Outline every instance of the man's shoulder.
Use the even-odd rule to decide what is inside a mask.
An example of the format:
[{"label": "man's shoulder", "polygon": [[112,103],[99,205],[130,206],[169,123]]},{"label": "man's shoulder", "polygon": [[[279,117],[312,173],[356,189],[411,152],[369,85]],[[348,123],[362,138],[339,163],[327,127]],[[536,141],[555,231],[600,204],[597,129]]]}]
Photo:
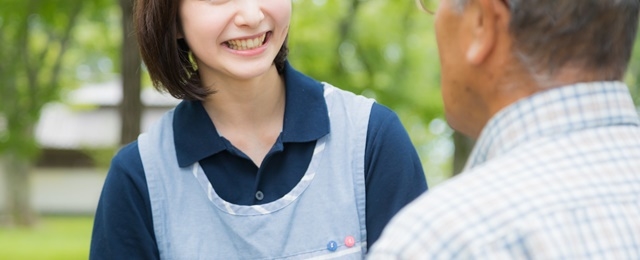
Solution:
[{"label": "man's shoulder", "polygon": [[[455,258],[470,252],[475,246],[489,244],[504,236],[520,224],[521,220],[527,217],[530,211],[526,210],[529,206],[524,199],[518,198],[512,194],[518,194],[518,186],[516,181],[504,177],[507,171],[502,171],[491,163],[456,176],[436,186],[419,197],[401,211],[393,220],[385,230],[378,250],[383,251],[398,251],[390,248],[394,247],[400,250],[412,255],[431,256],[435,258]],[[515,201],[521,201],[522,205],[514,205]]]}]

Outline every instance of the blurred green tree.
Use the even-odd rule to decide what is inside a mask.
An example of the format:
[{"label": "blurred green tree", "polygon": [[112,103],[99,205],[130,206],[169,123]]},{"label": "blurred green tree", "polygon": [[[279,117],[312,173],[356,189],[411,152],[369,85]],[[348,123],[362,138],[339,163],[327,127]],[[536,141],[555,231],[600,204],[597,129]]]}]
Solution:
[{"label": "blurred green tree", "polygon": [[[451,154],[440,145],[433,145],[433,141],[438,139],[449,140],[452,132],[444,128],[442,104],[439,87],[439,70],[438,56],[433,26],[433,16],[423,12],[417,7],[414,1],[358,0],[294,0],[292,23],[289,35],[290,60],[297,68],[321,81],[325,81],[344,89],[373,98],[397,112],[421,155],[428,180],[433,184],[451,175],[451,163],[434,159],[443,157],[430,154]],[[438,127],[432,127],[434,121]]]},{"label": "blurred green tree", "polygon": [[[82,37],[73,33],[80,22],[99,18],[108,4],[107,0],[82,1],[78,0],[5,0],[0,11],[0,51],[0,94],[0,158],[3,162],[7,189],[6,194],[8,215],[10,224],[29,225],[35,223],[36,217],[30,204],[30,195],[29,178],[33,162],[39,151],[34,135],[35,126],[39,118],[42,107],[49,102],[58,99],[60,92],[64,87],[73,86],[75,82],[78,52],[87,53],[87,47],[73,50]],[[76,51],[75,60],[68,54]]]},{"label": "blurred green tree", "polygon": [[413,1],[353,0],[294,0],[293,19],[290,34],[291,59],[298,68],[321,80],[325,80],[342,88],[376,98],[381,103],[397,109],[407,109],[419,114],[427,120],[442,115],[442,107],[438,87],[439,71],[431,18],[417,9]]}]

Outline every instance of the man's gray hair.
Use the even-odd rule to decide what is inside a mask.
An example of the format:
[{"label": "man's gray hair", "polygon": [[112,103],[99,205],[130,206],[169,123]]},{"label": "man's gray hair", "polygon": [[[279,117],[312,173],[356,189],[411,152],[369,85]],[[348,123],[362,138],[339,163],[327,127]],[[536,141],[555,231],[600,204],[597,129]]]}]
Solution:
[{"label": "man's gray hair", "polygon": [[[515,53],[519,60],[536,75],[546,78],[552,78],[560,69],[568,67],[585,70],[585,73],[599,73],[598,77],[604,80],[620,80],[626,70],[631,54],[638,24],[640,0],[504,0],[509,7],[511,14],[509,30],[514,39]],[[463,11],[470,0],[451,0],[457,10]]]}]

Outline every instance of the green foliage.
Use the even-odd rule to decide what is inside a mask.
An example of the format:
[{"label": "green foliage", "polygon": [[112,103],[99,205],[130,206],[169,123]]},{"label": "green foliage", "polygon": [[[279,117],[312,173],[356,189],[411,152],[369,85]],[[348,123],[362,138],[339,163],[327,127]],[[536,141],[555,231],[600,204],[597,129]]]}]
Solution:
[{"label": "green foliage", "polygon": [[[447,159],[451,152],[447,145],[450,132],[446,130],[438,131],[430,131],[433,120],[437,118],[436,124],[442,121],[443,113],[439,85],[439,70],[438,55],[433,27],[433,16],[421,11],[413,1],[357,0],[294,0],[291,26],[289,36],[290,59],[295,67],[319,80],[328,82],[343,89],[374,98],[380,103],[394,110],[401,118],[420,154],[430,183],[437,183],[450,175],[450,160],[442,160],[442,153]],[[438,147],[433,143],[444,144]]]},{"label": "green foliage", "polygon": [[[106,0],[83,1],[77,0],[8,0],[3,2],[3,6],[0,10],[0,45],[0,59],[12,62],[1,62],[0,67],[0,127],[0,153],[12,153],[24,158],[34,158],[38,150],[33,134],[34,127],[40,115],[40,111],[44,104],[58,99],[62,90],[72,88],[78,84],[77,70],[82,63],[104,63],[105,50],[111,50],[114,55],[117,45],[117,38],[106,32],[110,31],[105,20],[114,18],[112,3]],[[105,36],[116,39],[105,40]]]},{"label": "green foliage", "polygon": [[[8,178],[10,187],[6,195],[9,214],[11,218],[10,222],[29,225],[33,219],[30,207],[28,174],[30,166],[40,150],[35,138],[35,128],[44,104],[58,100],[63,89],[73,88],[78,82],[76,71],[84,61],[84,57],[91,57],[97,50],[92,50],[90,45],[85,46],[87,41],[97,42],[99,48],[107,48],[108,41],[100,38],[110,34],[100,33],[101,26],[94,26],[92,30],[98,30],[90,37],[84,37],[75,30],[79,25],[102,24],[104,19],[109,16],[108,7],[113,6],[112,1],[104,0],[83,1],[79,0],[4,0],[0,9],[0,58],[0,105],[0,158],[5,160],[6,176],[18,176],[22,178]],[[118,46],[111,41],[112,46]]]},{"label": "green foliage", "polygon": [[40,223],[34,228],[29,229],[25,228],[14,228],[0,227],[0,259],[30,259],[51,260],[88,259],[89,247],[90,240],[93,221],[91,217],[87,216],[85,217],[48,217],[42,218]]},{"label": "green foliage", "polygon": [[326,81],[342,88],[376,98],[378,102],[396,109],[407,109],[419,114],[427,121],[440,116],[442,112],[442,105],[438,89],[439,73],[439,66],[437,62],[437,51],[433,34],[432,17],[419,11],[412,1],[393,1],[373,0],[369,1],[311,0],[294,0],[294,9],[289,41],[291,51],[290,58],[296,67],[320,80]]}]

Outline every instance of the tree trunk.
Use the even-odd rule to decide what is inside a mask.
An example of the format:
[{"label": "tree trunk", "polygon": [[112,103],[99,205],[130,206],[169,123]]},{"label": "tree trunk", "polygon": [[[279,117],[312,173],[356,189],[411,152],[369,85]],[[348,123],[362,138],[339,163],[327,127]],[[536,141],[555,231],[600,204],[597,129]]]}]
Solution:
[{"label": "tree trunk", "polygon": [[471,152],[474,145],[474,141],[470,138],[467,137],[456,131],[453,135],[454,147],[455,145],[453,164],[453,174],[454,176],[458,174],[463,170],[467,160]]},{"label": "tree trunk", "polygon": [[141,93],[141,84],[140,69],[141,59],[138,50],[137,41],[134,34],[133,27],[133,0],[120,0],[120,4],[122,12],[123,43],[122,48],[122,92],[123,94],[120,108],[121,120],[122,118],[120,145],[124,145],[136,139],[140,132],[141,127],[142,105],[140,97]]},{"label": "tree trunk", "polygon": [[3,157],[5,177],[6,198],[8,215],[8,221],[9,225],[28,226],[34,225],[36,221],[36,215],[31,206],[31,187],[30,183],[31,169],[31,165],[29,161],[14,154],[5,154]]}]

